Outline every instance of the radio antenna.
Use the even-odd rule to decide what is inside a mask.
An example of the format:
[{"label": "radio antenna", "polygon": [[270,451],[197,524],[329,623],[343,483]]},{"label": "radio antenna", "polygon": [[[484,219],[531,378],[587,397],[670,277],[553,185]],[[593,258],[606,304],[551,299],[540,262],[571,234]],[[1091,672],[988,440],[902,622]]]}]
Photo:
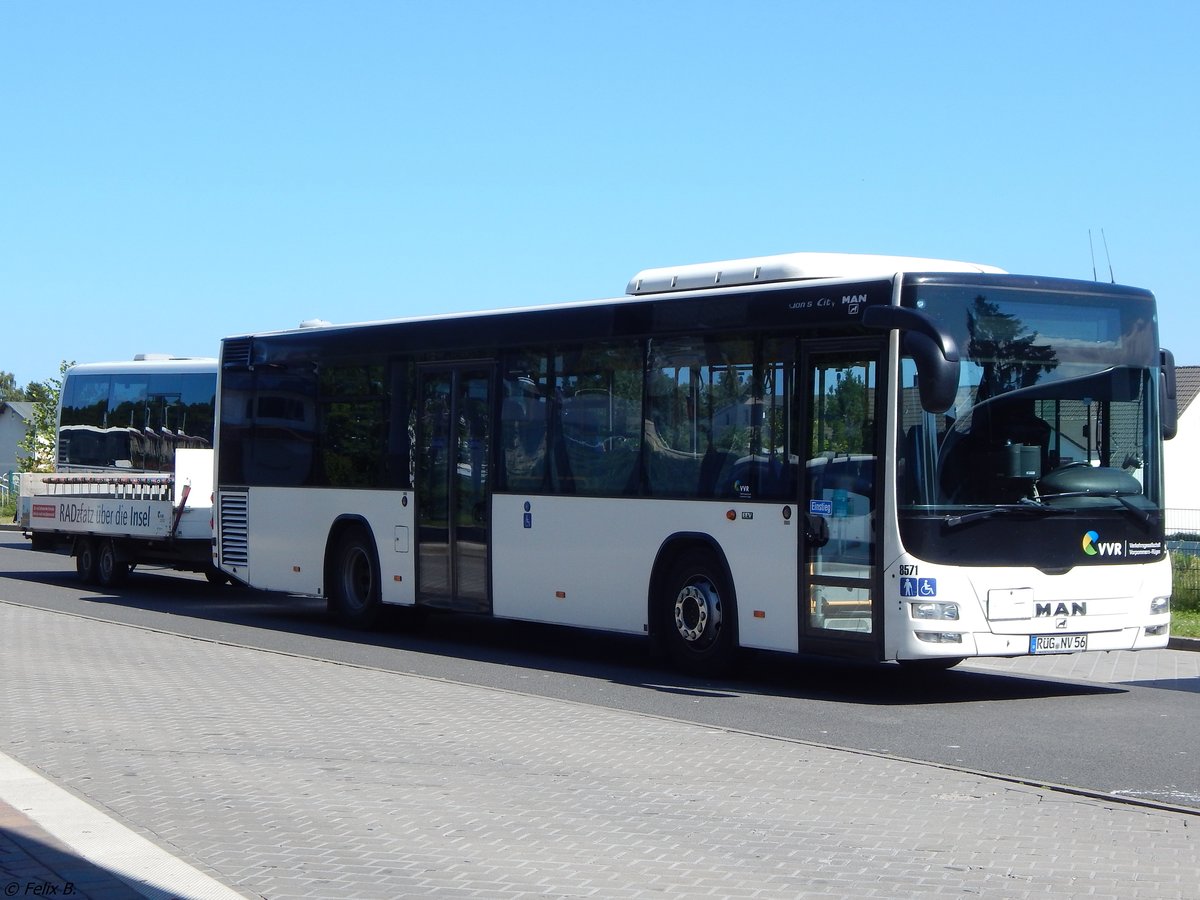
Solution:
[{"label": "radio antenna", "polygon": [[1093,280],[1098,282],[1096,271],[1094,250],[1094,246],[1092,236],[1092,231],[1089,227],[1088,231],[1089,245],[1089,249],[1091,256],[1093,275]]},{"label": "radio antenna", "polygon": [[1115,277],[1113,274],[1112,266],[1105,234],[1103,227],[1101,231],[1103,241],[1110,274],[1110,282],[1115,284]]}]

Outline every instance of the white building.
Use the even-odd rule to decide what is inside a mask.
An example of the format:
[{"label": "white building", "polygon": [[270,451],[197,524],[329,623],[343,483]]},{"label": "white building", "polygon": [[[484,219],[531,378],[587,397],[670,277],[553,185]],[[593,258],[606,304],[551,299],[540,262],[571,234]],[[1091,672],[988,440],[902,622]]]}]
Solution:
[{"label": "white building", "polygon": [[1200,366],[1179,366],[1176,371],[1177,386],[1178,430],[1176,437],[1164,443],[1164,465],[1166,481],[1167,535],[1182,531],[1200,534],[1200,473],[1197,469],[1197,462],[1200,458],[1200,402],[1195,402],[1200,392]]},{"label": "white building", "polygon": [[33,403],[17,401],[0,401],[0,478],[12,471],[20,471],[17,459],[21,454],[19,443],[25,438],[28,424],[33,414]]}]

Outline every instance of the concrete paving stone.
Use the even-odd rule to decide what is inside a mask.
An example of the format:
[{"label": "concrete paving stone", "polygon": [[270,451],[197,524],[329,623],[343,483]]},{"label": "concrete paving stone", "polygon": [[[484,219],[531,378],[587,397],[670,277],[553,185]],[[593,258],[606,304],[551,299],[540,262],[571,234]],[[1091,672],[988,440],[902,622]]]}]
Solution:
[{"label": "concrete paving stone", "polygon": [[[1177,817],[1148,818],[1143,812],[970,775],[472,687],[233,648],[29,612],[0,608],[0,638],[43,658],[0,660],[0,697],[28,712],[3,745],[249,892],[275,897],[360,896],[367,892],[479,896],[485,886],[544,896],[603,896],[617,890],[636,896],[710,896],[736,882],[754,884],[760,897],[823,895],[926,896],[974,891],[1009,897],[1072,894],[1081,857],[1111,870],[1126,861],[1168,888],[1178,887],[1181,863],[1196,863],[1196,842]],[[677,765],[694,753],[714,762],[704,784],[680,786]],[[1000,853],[990,833],[1012,836]],[[831,879],[828,892],[812,881],[817,872]],[[527,865],[496,874],[515,857]],[[1063,848],[1059,855],[1044,851],[1048,840]]]}]

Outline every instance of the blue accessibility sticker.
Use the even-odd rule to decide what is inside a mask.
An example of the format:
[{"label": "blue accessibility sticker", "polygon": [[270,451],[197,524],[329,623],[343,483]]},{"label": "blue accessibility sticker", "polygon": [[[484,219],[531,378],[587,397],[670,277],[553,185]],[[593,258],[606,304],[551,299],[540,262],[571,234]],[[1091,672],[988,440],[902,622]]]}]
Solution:
[{"label": "blue accessibility sticker", "polygon": [[937,597],[937,582],[936,578],[901,577],[900,582],[900,593],[902,597]]}]

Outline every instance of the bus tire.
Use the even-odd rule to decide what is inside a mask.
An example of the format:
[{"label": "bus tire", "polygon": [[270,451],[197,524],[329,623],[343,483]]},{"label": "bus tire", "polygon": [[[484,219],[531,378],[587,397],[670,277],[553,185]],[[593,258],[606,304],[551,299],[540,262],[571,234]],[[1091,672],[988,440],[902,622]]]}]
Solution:
[{"label": "bus tire", "polygon": [[96,544],[92,538],[84,537],[77,540],[75,546],[76,573],[84,584],[96,584],[98,570]]},{"label": "bus tire", "polygon": [[721,567],[713,561],[712,554],[692,549],[682,554],[671,568],[660,603],[660,629],[668,656],[676,667],[690,674],[712,677],[723,673],[731,666],[735,655],[735,634],[736,612],[731,589]]},{"label": "bus tire", "polygon": [[119,586],[126,580],[130,570],[129,564],[119,558],[115,544],[112,540],[106,540],[101,542],[97,556],[97,581],[102,587],[111,588]]},{"label": "bus tire", "polygon": [[364,529],[353,528],[342,532],[338,538],[330,572],[329,596],[331,608],[338,620],[345,624],[361,628],[368,628],[377,622],[381,611],[381,591],[379,566],[373,541]]}]

